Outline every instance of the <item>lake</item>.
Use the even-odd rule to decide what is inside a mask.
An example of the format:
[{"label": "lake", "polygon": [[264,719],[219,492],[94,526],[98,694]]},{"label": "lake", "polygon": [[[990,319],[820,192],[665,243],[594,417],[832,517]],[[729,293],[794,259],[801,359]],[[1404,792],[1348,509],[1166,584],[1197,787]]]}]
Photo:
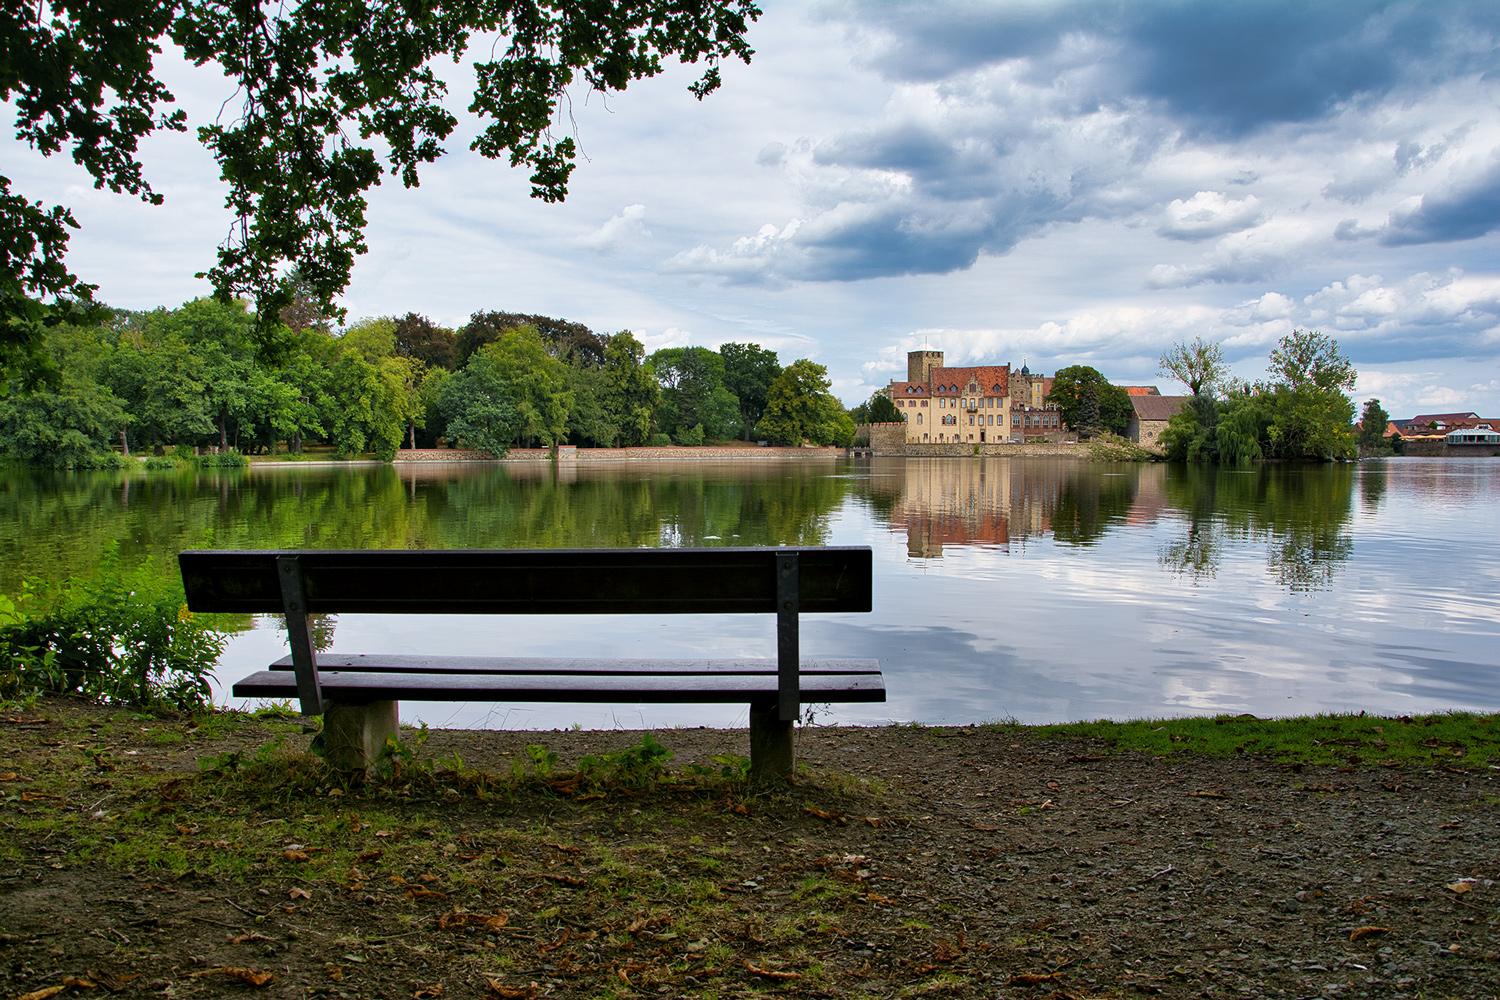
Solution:
[{"label": "lake", "polygon": [[[883,663],[890,697],[886,705],[813,709],[815,722],[957,724],[1005,719],[1035,722],[1229,712],[1268,715],[1366,711],[1386,715],[1457,709],[1500,710],[1500,460],[1398,458],[1332,466],[1275,466],[1233,471],[1162,465],[1102,465],[1067,459],[832,459],[740,462],[614,462],[255,467],[244,473],[0,473],[0,590],[13,594],[24,577],[88,576],[106,559],[173,572],[180,548],[564,547],[866,544],[875,549],[874,613],[803,618],[804,654],[876,657]],[[345,616],[320,623],[320,638],[332,650],[598,656],[774,655],[774,622],[767,616],[703,618],[393,618]],[[403,720],[450,726],[516,728],[744,725],[747,712],[732,706],[427,705],[403,704]],[[220,664],[220,702],[232,681],[286,652],[279,619],[244,620]]]}]

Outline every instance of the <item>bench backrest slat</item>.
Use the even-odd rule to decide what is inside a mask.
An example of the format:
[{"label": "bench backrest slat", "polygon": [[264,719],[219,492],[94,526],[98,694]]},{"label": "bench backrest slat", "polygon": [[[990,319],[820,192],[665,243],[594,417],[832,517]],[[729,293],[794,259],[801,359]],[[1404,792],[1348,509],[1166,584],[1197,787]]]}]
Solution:
[{"label": "bench backrest slat", "polygon": [[282,554],[299,556],[309,613],[638,614],[773,613],[777,610],[775,556],[790,551],[798,552],[800,612],[869,612],[872,608],[872,553],[869,547],[757,548],[505,550],[340,550],[182,551],[179,560],[189,608],[196,612],[277,613],[284,609],[275,559]]}]

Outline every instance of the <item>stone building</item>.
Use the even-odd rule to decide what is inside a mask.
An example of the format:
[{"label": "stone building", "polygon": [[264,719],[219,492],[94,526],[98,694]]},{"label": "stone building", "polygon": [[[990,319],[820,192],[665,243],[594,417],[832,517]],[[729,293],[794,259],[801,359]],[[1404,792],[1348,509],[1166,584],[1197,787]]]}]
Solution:
[{"label": "stone building", "polygon": [[1057,409],[1045,402],[1052,380],[1023,368],[1013,372],[1010,365],[947,367],[941,351],[926,350],[909,352],[907,380],[891,382],[885,391],[905,417],[907,443],[991,443],[1060,438],[1065,432]]},{"label": "stone building", "polygon": [[1129,396],[1133,411],[1127,425],[1126,438],[1146,448],[1156,448],[1160,434],[1165,430],[1171,417],[1191,403],[1193,396],[1167,396],[1147,394]]}]

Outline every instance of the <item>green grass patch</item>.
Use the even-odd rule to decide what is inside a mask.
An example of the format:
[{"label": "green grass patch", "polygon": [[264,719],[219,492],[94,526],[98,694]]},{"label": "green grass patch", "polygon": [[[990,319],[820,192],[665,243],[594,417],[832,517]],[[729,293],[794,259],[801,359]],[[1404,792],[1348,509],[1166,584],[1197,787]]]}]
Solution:
[{"label": "green grass patch", "polygon": [[1056,725],[1002,726],[1043,738],[1078,738],[1101,741],[1118,751],[1143,751],[1158,755],[1197,754],[1215,757],[1262,756],[1289,763],[1328,765],[1477,768],[1500,763],[1500,714],[1450,713],[1389,718],[1363,715],[1323,715],[1266,720],[1247,715],[1138,720],[1123,722],[1105,720]]}]

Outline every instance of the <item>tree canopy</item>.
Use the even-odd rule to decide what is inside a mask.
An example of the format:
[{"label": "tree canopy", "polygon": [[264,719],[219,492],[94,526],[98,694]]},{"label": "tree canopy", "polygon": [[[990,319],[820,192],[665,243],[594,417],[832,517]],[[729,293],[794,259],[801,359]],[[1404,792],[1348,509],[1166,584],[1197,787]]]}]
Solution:
[{"label": "tree canopy", "polygon": [[1124,389],[1111,383],[1096,369],[1085,365],[1074,365],[1058,369],[1054,376],[1052,387],[1047,399],[1059,408],[1063,422],[1086,436],[1105,430],[1124,435],[1133,410],[1128,395]]},{"label": "tree canopy", "polygon": [[1219,344],[1206,342],[1199,336],[1190,343],[1180,342],[1167,349],[1159,359],[1158,373],[1175,379],[1185,385],[1193,396],[1212,396],[1223,392],[1229,378],[1229,369]]},{"label": "tree canopy", "polygon": [[[329,3],[262,4],[185,0],[103,5],[92,0],[53,0],[45,4],[7,6],[0,14],[0,100],[15,110],[16,137],[48,156],[65,151],[92,176],[95,185],[160,204],[137,155],[141,140],[159,130],[185,131],[189,123],[157,71],[168,42],[198,66],[213,64],[234,84],[237,107],[197,131],[219,166],[235,222],[207,274],[225,302],[242,294],[253,300],[263,335],[295,298],[286,270],[293,265],[313,299],[326,305],[347,286],[354,258],[365,251],[365,193],[388,173],[409,188],[418,184],[420,167],[439,158],[458,121],[434,64],[477,51],[475,88],[465,105],[483,124],[470,149],[531,170],[532,196],[550,202],[564,199],[578,151],[572,135],[556,136],[560,103],[577,83],[592,91],[611,92],[660,73],[667,58],[708,67],[689,88],[700,100],[720,85],[719,62],[753,54],[744,36],[760,12],[751,0],[599,0],[475,0],[335,0]],[[70,230],[78,227],[68,207],[32,202],[0,176],[0,348],[36,352],[42,326],[59,318],[43,301],[89,302],[95,289],[63,263]]]}]

